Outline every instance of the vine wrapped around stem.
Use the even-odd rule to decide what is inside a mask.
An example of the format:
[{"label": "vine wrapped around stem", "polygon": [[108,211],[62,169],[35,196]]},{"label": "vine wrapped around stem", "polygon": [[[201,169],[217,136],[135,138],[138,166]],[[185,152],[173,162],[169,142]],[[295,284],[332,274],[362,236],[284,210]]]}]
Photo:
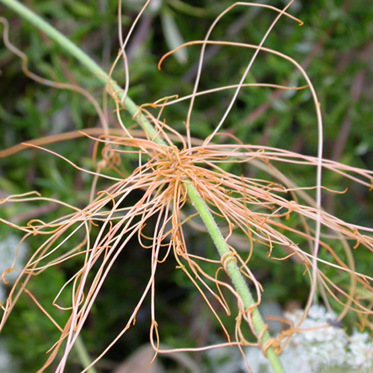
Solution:
[{"label": "vine wrapped around stem", "polygon": [[[224,346],[236,345],[240,347],[251,344],[242,335],[240,322],[245,319],[258,341],[257,344],[270,361],[274,372],[279,373],[283,370],[278,354],[281,350],[281,340],[272,339],[258,310],[262,289],[247,265],[228,242],[237,230],[247,237],[251,252],[255,243],[268,248],[268,257],[272,256],[273,246],[286,247],[290,252],[283,260],[293,256],[306,266],[312,284],[309,302],[313,301],[317,280],[326,289],[326,293],[357,312],[366,313],[372,312],[353,297],[357,285],[370,289],[371,276],[356,273],[337,256],[328,242],[320,241],[320,226],[335,231],[341,241],[354,240],[373,251],[372,230],[343,222],[320,209],[321,167],[329,169],[367,186],[372,186],[373,173],[321,159],[321,150],[316,158],[276,149],[242,144],[231,135],[231,145],[217,145],[212,142],[230,108],[212,135],[199,143],[190,136],[190,112],[186,125],[186,136],[179,134],[144,106],[137,107],[118,84],[78,47],[41,18],[14,0],[0,0],[45,33],[79,61],[105,86],[116,102],[118,119],[123,129],[123,135],[110,135],[110,131],[104,131],[104,135],[96,137],[82,131],[82,135],[92,138],[97,144],[103,145],[102,160],[95,172],[85,170],[96,178],[103,177],[112,181],[112,186],[100,192],[83,210],[70,206],[71,214],[52,222],[33,221],[21,228],[28,236],[42,234],[50,236],[28,262],[10,294],[2,321],[2,327],[18,298],[33,275],[77,256],[84,257],[84,266],[65,284],[74,288],[69,320],[61,330],[61,338],[54,347],[42,370],[52,363],[64,341],[64,353],[56,371],[62,373],[71,349],[76,342],[93,304],[114,262],[132,237],[137,236],[141,245],[152,250],[151,275],[134,311],[123,330],[113,342],[86,370],[96,362],[118,338],[125,333],[134,321],[139,308],[149,291],[152,297],[151,342],[155,350],[161,354],[154,302],[156,270],[172,250],[179,266],[197,287],[227,335],[228,342]],[[184,221],[193,219],[193,214],[183,221],[181,210],[186,208],[187,201],[191,203],[197,211],[220,255],[220,260],[197,257],[188,251],[183,230]],[[315,167],[318,176],[316,201],[311,199],[310,206],[300,204],[297,200],[304,197],[306,189],[297,187],[271,165],[277,162]],[[207,290],[226,312],[231,313],[222,292],[222,287],[236,296],[238,305],[236,332],[236,342],[232,342],[219,316],[203,292]],[[129,177],[114,177],[104,174],[104,167],[117,171],[116,165],[122,155],[127,153],[136,154],[147,159]],[[221,165],[228,162],[247,163],[265,170],[275,181],[258,180],[225,172]],[[318,267],[318,262],[330,265],[352,277],[349,294],[329,280]],[[48,262],[51,255],[59,250],[64,242],[79,232],[84,232],[86,238],[80,245]],[[265,39],[257,46],[208,41],[209,32],[204,41],[188,43],[182,46],[201,44],[203,51],[207,44],[218,44],[255,49],[255,55],[261,51],[282,55],[262,46]],[[128,111],[145,132],[135,135],[121,123],[119,112],[123,107]],[[49,199],[31,195],[20,195],[7,198],[0,203]],[[149,244],[143,229],[150,217],[156,219],[153,238]],[[122,207],[122,203],[136,190],[144,192],[143,196],[131,207]],[[334,263],[324,263],[316,257],[319,245],[334,257]],[[308,253],[285,233],[308,240],[312,249]],[[166,99],[147,106],[162,111],[164,107],[181,101]],[[291,228],[283,222],[291,215],[298,215],[301,228]],[[216,264],[216,276],[211,276],[204,268],[203,261]],[[83,170],[67,159],[51,151],[31,143],[27,146],[41,149],[65,160],[77,169]],[[229,276],[233,286],[217,278],[222,267]],[[321,114],[312,84],[304,72],[307,83],[313,94],[319,120]],[[102,258],[102,263],[88,286],[88,275]],[[236,89],[235,98],[243,85],[245,74],[240,83],[223,89]],[[227,224],[227,234],[219,229],[216,219]],[[279,13],[270,30],[280,16],[287,15],[286,11],[267,6]],[[97,238],[91,243],[91,233],[99,223]],[[193,94],[188,97],[192,103],[197,95],[198,77]],[[256,301],[249,290],[248,282],[252,283],[256,293]],[[316,232],[313,236],[308,220],[316,224]],[[126,60],[124,43],[118,56]],[[248,66],[246,74],[252,64],[253,59]],[[109,211],[102,209],[110,205]],[[285,195],[293,197],[290,201]]]}]

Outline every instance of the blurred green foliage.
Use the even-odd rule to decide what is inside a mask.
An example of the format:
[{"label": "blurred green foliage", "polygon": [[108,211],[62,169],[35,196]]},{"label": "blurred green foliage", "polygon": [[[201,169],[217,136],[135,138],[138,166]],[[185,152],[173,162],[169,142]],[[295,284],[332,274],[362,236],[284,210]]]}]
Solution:
[{"label": "blurred green foliage", "polygon": [[[317,90],[324,117],[325,157],[368,169],[373,169],[373,64],[373,5],[363,0],[347,1],[319,0],[315,1],[295,1],[290,12],[304,21],[302,28],[290,19],[282,18],[264,45],[293,57],[305,67]],[[166,60],[160,73],[156,66],[159,59],[175,42],[175,33],[186,41],[202,39],[213,20],[231,2],[164,0],[143,16],[130,41],[128,48],[130,63],[130,95],[137,104],[151,102],[168,95],[187,95],[192,91],[200,46],[187,47],[183,58],[174,56]],[[77,93],[43,86],[22,75],[20,59],[0,43],[1,90],[0,113],[0,150],[27,140],[100,125],[93,106]],[[244,143],[275,146],[315,156],[317,147],[317,129],[314,109],[308,90],[286,93],[266,88],[244,88],[223,128],[235,135]],[[90,353],[95,357],[122,328],[146,283],[149,265],[148,254],[134,242],[120,257],[94,307],[83,335]],[[118,52],[117,0],[82,1],[62,0],[57,2],[28,0],[26,4],[60,30],[108,70]],[[0,197],[35,190],[46,196],[53,197],[80,207],[88,200],[91,178],[78,172],[62,160],[38,150],[26,150],[0,161]],[[218,338],[221,333],[209,314],[202,313],[200,297],[171,260],[161,266],[158,276],[157,304],[163,342],[181,346],[197,344],[208,335]],[[21,20],[5,7],[0,6],[1,15],[10,21],[10,40],[28,56],[30,70],[50,79],[76,84],[86,89],[101,102],[102,88],[77,62],[25,21]],[[44,353],[56,340],[58,333],[28,297],[23,296],[6,329],[6,339],[11,352],[20,360],[22,372],[34,372],[39,366]],[[302,303],[307,295],[302,267],[290,262],[286,266],[266,258],[266,247],[256,250],[250,266],[266,289],[263,299],[273,300],[284,306],[295,300]],[[336,196],[325,193],[324,205],[343,219],[367,226],[373,221],[372,193],[337,176],[324,173],[324,185],[339,191],[349,187],[348,195]],[[238,7],[222,19],[212,36],[216,40],[258,43],[275,16],[269,9]],[[206,89],[238,82],[253,52],[229,47],[210,47],[202,73],[200,89]],[[248,82],[267,82],[279,84],[302,85],[306,82],[289,62],[262,52],[258,56],[248,77]],[[193,111],[193,135],[204,138],[215,128],[234,91],[225,91],[198,98]],[[112,349],[98,368],[102,372],[109,370],[139,346],[148,341],[149,307],[147,303],[139,314],[136,327]],[[81,166],[90,165],[93,144],[87,139],[76,139],[47,146]],[[59,271],[50,271],[33,281],[34,295],[43,300],[52,299],[71,271],[65,264]],[[31,204],[8,204],[1,207],[1,217],[12,220],[31,218],[41,205]],[[167,123],[182,130],[188,107],[188,102],[166,109]],[[139,9],[138,2],[123,0],[123,34],[126,35]],[[302,186],[314,185],[313,170],[289,169],[290,175]],[[191,246],[197,251],[208,250],[214,255],[212,244],[203,241],[198,233],[189,232]],[[356,251],[358,267],[365,273],[369,268],[369,252]],[[57,218],[64,211],[51,205],[38,217],[47,220]],[[119,84],[124,84],[124,69],[119,66],[114,75]],[[68,372],[80,371],[74,358]],[[0,236],[5,237],[9,231],[7,226],[0,226]],[[283,7],[284,1],[270,1],[271,5]],[[260,177],[260,172],[248,170],[249,174]],[[38,242],[33,242],[31,250],[35,250]],[[116,126],[114,118],[110,118],[111,125]],[[201,331],[201,324],[209,329]]]}]

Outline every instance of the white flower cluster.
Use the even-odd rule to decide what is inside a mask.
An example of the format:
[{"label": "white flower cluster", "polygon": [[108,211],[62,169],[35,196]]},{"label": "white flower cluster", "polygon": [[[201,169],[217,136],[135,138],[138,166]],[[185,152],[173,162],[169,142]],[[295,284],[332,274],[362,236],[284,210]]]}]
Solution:
[{"label": "white flower cluster", "polygon": [[[27,252],[27,246],[23,242],[20,247],[17,254],[16,251],[19,244],[19,238],[14,235],[9,235],[4,239],[0,241],[0,276],[2,276],[4,272],[7,272],[12,265],[15,257],[17,255],[16,268],[19,270],[24,266]],[[16,372],[17,363],[13,357],[11,357],[7,349],[5,341],[1,340],[0,343],[0,372]],[[16,270],[8,272],[5,276],[5,280],[13,283],[17,279],[19,272]],[[2,281],[0,284],[0,302],[5,303],[7,295]]]},{"label": "white flower cluster", "polygon": [[[7,270],[12,266],[15,256],[17,255],[17,259],[16,261],[18,270],[24,266],[27,252],[27,246],[25,242],[22,243],[19,248],[17,254],[17,248],[19,244],[20,240],[18,236],[12,235],[10,234],[0,241],[0,254],[1,258],[0,263],[0,276]],[[5,277],[7,281],[14,282],[18,276],[19,272],[15,271],[8,272]]]},{"label": "white flower cluster", "polygon": [[[322,372],[329,373],[336,372],[340,373],[345,372],[353,372],[368,373],[373,372],[373,340],[369,337],[368,333],[361,333],[356,330],[353,332],[352,336],[348,336],[344,330],[335,323],[336,315],[328,312],[321,306],[313,306],[309,311],[307,317],[300,327],[302,331],[293,335],[281,356],[281,360],[287,373],[303,373]],[[262,373],[271,372],[271,369],[267,361],[258,349],[250,348],[246,356],[253,373]],[[300,321],[303,314],[303,310],[297,310],[284,316],[296,325]]]}]

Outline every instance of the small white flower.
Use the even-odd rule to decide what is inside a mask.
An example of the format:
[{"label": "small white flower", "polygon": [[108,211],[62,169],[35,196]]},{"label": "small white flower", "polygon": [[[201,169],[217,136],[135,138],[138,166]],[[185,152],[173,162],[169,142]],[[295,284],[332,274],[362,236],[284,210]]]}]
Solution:
[{"label": "small white flower", "polygon": [[[8,235],[6,238],[0,241],[0,254],[1,258],[0,265],[0,275],[2,275],[4,271],[8,270],[12,266],[20,240],[18,236],[12,235]],[[27,251],[26,244],[22,243],[18,251],[17,258],[18,269],[22,269],[26,256]],[[10,271],[6,276],[6,281],[14,282],[18,275],[18,271]]]},{"label": "small white flower", "polygon": [[[21,270],[25,263],[27,251],[27,245],[23,242],[17,251],[20,241],[18,237],[14,235],[9,235],[4,239],[0,241],[0,276],[12,266],[16,255],[17,255],[15,266],[18,270]],[[0,372],[17,372],[17,362],[8,352],[6,344],[4,341],[0,341]],[[5,280],[12,283],[16,280],[20,271],[14,270],[5,274]],[[0,302],[4,303],[7,296],[3,281],[0,284]]]},{"label": "small white flower", "polygon": [[[290,341],[284,350],[281,356],[281,360],[285,370],[288,373],[339,372],[358,372],[366,373],[370,372],[373,365],[373,342],[367,333],[361,333],[355,330],[350,338],[342,328],[330,326],[328,321],[337,319],[336,315],[326,311],[325,307],[319,306],[312,306],[300,329],[308,329],[317,328],[316,330],[302,331],[292,336]],[[271,371],[268,361],[264,358],[259,349],[255,348],[249,348],[246,356],[248,360],[253,373],[265,373]],[[286,317],[296,325],[301,321],[303,310],[297,310],[293,312],[286,314]]]},{"label": "small white flower", "polygon": [[[6,272],[13,264],[15,256],[17,255],[17,259],[15,265],[16,270],[9,271],[5,276],[5,280],[10,282],[14,282],[18,276],[24,265],[27,252],[27,246],[24,242],[20,246],[17,254],[17,248],[19,244],[20,240],[17,236],[13,235],[9,235],[4,239],[0,241],[0,278],[3,274],[5,270]],[[3,287],[3,281],[0,285],[0,302],[5,302],[6,298],[5,290]]]},{"label": "small white flower", "polygon": [[4,341],[0,341],[0,372],[15,372],[19,370],[17,368],[16,370],[16,365],[13,358],[12,358],[3,342]]},{"label": "small white flower", "polygon": [[363,366],[367,368],[373,367],[373,340],[369,337],[368,333],[361,333],[354,329],[353,335],[349,338],[348,353],[348,361],[352,367],[358,367]]}]

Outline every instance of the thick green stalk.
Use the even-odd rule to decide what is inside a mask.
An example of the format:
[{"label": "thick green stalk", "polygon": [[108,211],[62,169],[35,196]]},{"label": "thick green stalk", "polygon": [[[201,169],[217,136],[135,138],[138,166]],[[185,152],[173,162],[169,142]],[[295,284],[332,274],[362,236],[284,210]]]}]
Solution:
[{"label": "thick green stalk", "polygon": [[[84,368],[90,365],[92,362],[88,353],[85,347],[85,346],[84,342],[80,336],[78,336],[74,345],[75,350],[83,367]],[[96,368],[92,367],[87,370],[87,373],[97,373]]]},{"label": "thick green stalk", "polygon": [[[219,228],[218,227],[214,218],[207,207],[205,202],[193,185],[189,183],[187,185],[188,195],[199,214],[212,238],[215,245],[221,257],[225,257],[231,253]],[[237,263],[233,260],[227,260],[226,269],[236,290],[241,298],[243,302],[245,309],[252,307],[255,302],[247,285],[245,278],[240,271]],[[267,356],[275,373],[279,373],[284,372],[279,358],[272,347],[267,350]],[[257,307],[252,308],[252,320],[255,330],[258,335],[264,330],[265,324]],[[268,331],[265,331],[261,338],[261,342],[263,345],[271,339]]]},{"label": "thick green stalk", "polygon": [[[113,89],[119,94],[122,90],[120,86],[109,77],[105,71],[84,52],[52,26],[27,8],[15,0],[0,0],[0,2],[12,9],[35,26],[46,34],[60,46],[82,63],[95,77],[105,85],[110,82]],[[187,184],[188,195],[194,206],[200,215],[221,257],[228,255],[230,251],[226,244],[221,232],[218,227],[206,204],[192,184]],[[241,273],[236,262],[231,260],[226,264],[227,271],[237,292],[241,298],[245,308],[248,309],[253,306],[254,300],[244,277]],[[164,144],[163,140],[156,136],[156,131],[150,122],[143,116],[136,116],[138,122],[152,139],[159,144]],[[267,356],[275,373],[284,373],[280,360],[272,347],[267,350]],[[252,320],[256,333],[259,334],[263,331],[265,324],[256,306],[252,311]],[[123,103],[132,116],[137,112],[137,105],[127,96]],[[262,337],[261,342],[265,343],[271,338],[267,330]]]}]

